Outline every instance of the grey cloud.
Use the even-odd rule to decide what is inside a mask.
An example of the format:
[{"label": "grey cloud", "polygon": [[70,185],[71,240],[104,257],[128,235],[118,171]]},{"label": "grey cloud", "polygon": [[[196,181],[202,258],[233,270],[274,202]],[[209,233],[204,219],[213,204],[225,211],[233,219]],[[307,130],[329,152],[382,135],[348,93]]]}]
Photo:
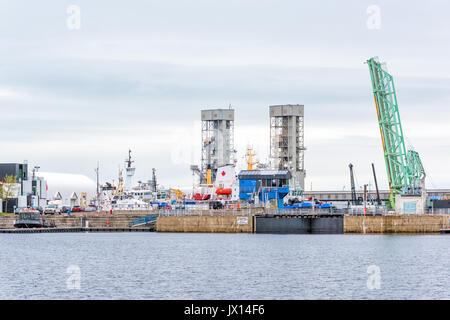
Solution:
[{"label": "grey cloud", "polygon": [[[164,184],[190,184],[192,178],[187,164],[172,164],[169,153],[173,143],[166,132],[154,136],[152,129],[166,123],[168,132],[198,120],[201,107],[226,107],[231,103],[236,109],[236,126],[257,125],[268,127],[268,105],[284,103],[300,103],[306,106],[306,127],[312,128],[329,124],[349,128],[356,124],[367,124],[361,133],[308,146],[306,156],[308,179],[323,178],[316,188],[334,188],[346,183],[347,162],[358,164],[360,181],[370,179],[369,162],[375,161],[383,182],[383,161],[378,138],[367,138],[368,132],[377,131],[376,118],[367,67],[363,63],[369,56],[378,55],[387,62],[395,77],[401,114],[406,128],[412,122],[445,123],[449,113],[450,63],[448,1],[408,2],[376,1],[382,12],[382,29],[374,32],[366,28],[366,9],[373,1],[203,1],[76,1],[82,10],[82,28],[78,31],[68,31],[66,25],[66,8],[72,1],[34,1],[3,1],[0,16],[0,55],[0,89],[8,88],[18,92],[18,97],[0,97],[0,113],[3,128],[0,146],[0,161],[34,160],[48,171],[75,172],[94,176],[93,168],[98,160],[103,162],[103,177],[114,177],[128,146],[135,148],[143,177],[151,174],[149,167],[156,166]],[[437,132],[434,139],[415,139],[416,146],[430,166],[430,171],[439,185],[444,185],[450,177],[442,167],[450,158],[447,144]],[[77,149],[60,152],[51,146],[64,140],[77,142]],[[155,139],[167,139],[167,146],[153,143]],[[48,144],[44,151],[33,148],[43,142]],[[4,150],[5,144],[16,146],[13,152]],[[439,160],[432,157],[435,149],[440,148]],[[249,137],[235,137],[245,142]],[[418,132],[404,132],[412,136]],[[146,129],[149,134],[145,142]]]}]

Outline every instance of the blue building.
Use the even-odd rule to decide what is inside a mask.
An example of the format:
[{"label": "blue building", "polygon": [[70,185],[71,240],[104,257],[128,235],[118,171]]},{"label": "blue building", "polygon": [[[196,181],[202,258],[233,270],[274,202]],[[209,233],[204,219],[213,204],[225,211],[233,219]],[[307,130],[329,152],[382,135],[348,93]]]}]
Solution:
[{"label": "blue building", "polygon": [[283,207],[283,199],[289,192],[289,180],[291,177],[289,170],[243,170],[238,174],[239,184],[239,199],[247,201],[255,200],[257,198],[262,202],[264,202],[276,199],[279,207]]}]

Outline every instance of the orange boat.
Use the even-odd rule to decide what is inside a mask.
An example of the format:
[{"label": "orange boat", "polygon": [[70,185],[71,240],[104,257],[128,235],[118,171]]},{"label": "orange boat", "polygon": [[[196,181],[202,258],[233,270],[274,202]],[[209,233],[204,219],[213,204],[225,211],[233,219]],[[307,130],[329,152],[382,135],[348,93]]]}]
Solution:
[{"label": "orange boat", "polygon": [[232,194],[232,190],[227,188],[217,188],[216,190],[216,194],[219,195],[230,195]]},{"label": "orange boat", "polygon": [[204,194],[196,193],[193,197],[194,200],[200,200],[198,201],[208,200],[210,199],[210,195],[208,194]]}]

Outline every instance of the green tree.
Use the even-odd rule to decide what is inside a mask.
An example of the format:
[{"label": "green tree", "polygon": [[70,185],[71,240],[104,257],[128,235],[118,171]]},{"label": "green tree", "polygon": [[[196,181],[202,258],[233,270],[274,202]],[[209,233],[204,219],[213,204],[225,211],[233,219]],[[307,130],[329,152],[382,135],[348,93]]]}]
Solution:
[{"label": "green tree", "polygon": [[17,176],[13,175],[6,175],[2,181],[2,183],[0,186],[0,198],[5,204],[5,211],[9,210],[8,209],[8,202],[9,200],[14,198],[16,194],[17,188]]}]

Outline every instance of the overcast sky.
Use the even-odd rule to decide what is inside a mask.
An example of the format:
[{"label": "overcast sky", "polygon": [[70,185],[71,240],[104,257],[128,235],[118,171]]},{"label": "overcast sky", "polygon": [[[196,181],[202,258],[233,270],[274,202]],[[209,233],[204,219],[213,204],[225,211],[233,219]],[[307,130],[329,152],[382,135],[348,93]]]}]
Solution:
[{"label": "overcast sky", "polygon": [[[31,165],[39,165],[43,171],[85,174],[94,179],[94,169],[99,160],[101,180],[117,180],[117,172],[131,147],[136,161],[136,179],[151,179],[151,169],[156,168],[159,181],[167,187],[185,187],[193,184],[189,164],[200,162],[200,109],[205,108],[227,108],[230,104],[236,109],[235,138],[240,168],[247,144],[254,146],[261,161],[266,161],[269,147],[269,104],[305,104],[305,122],[307,189],[349,189],[348,163],[354,163],[358,187],[372,182],[371,163],[375,163],[382,189],[388,188],[368,68],[364,61],[378,55],[394,76],[400,111],[407,143],[420,153],[428,175],[427,187],[450,187],[450,108],[450,4],[448,0],[408,1],[324,1],[211,0],[195,1],[86,1],[48,1],[0,0],[0,162],[19,162],[27,159]],[[73,11],[67,10],[71,4],[80,8],[80,28],[76,29]],[[380,10],[379,21],[374,13],[373,4]]]}]

